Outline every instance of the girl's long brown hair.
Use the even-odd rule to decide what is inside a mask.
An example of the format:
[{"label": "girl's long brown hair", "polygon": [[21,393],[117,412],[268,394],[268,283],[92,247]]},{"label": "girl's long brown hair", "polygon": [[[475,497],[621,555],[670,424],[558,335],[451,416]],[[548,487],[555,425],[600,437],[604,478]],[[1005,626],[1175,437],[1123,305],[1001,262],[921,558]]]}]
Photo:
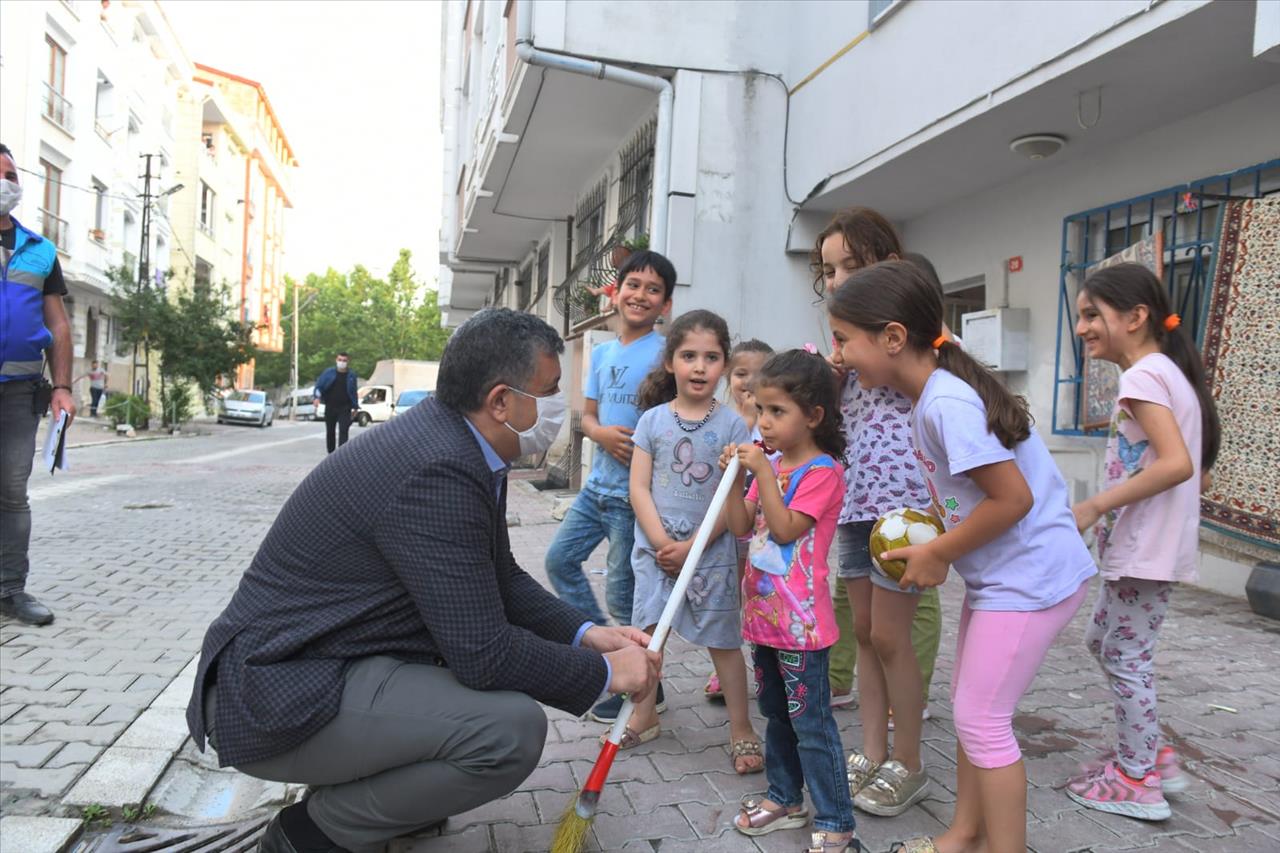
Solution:
[{"label": "girl's long brown hair", "polygon": [[[916,266],[906,261],[886,261],[855,271],[828,301],[829,312],[834,317],[864,330],[879,333],[892,321],[901,324],[907,330],[907,345],[917,351],[928,352],[942,331],[943,309],[940,294]],[[950,340],[937,349],[938,364],[974,388],[986,408],[988,429],[1009,450],[1030,436],[1032,421],[1025,398],[1011,393],[991,371]]]},{"label": "girl's long brown hair", "polygon": [[828,224],[818,235],[810,255],[810,267],[814,274],[813,289],[819,297],[824,297],[822,243],[833,234],[842,234],[847,247],[860,266],[866,266],[895,257],[902,258],[904,253],[899,235],[889,220],[877,211],[866,207],[854,207],[837,212]]},{"label": "girl's long brown hair", "polygon": [[1134,263],[1123,263],[1099,270],[1088,277],[1080,289],[1092,301],[1105,303],[1118,312],[1126,313],[1141,305],[1148,308],[1147,330],[1162,352],[1179,367],[1194,389],[1200,401],[1202,425],[1202,470],[1208,470],[1215,463],[1221,444],[1221,428],[1215,402],[1209,389],[1201,356],[1188,333],[1181,325],[1169,331],[1163,325],[1172,312],[1166,287],[1147,267]]},{"label": "girl's long brown hair", "polygon": [[666,334],[666,340],[661,361],[642,381],[637,394],[637,407],[642,412],[676,399],[677,391],[674,375],[666,367],[674,358],[685,337],[692,332],[700,330],[712,332],[716,336],[726,362],[730,347],[730,337],[726,321],[715,312],[699,309],[684,313],[675,319]]}]

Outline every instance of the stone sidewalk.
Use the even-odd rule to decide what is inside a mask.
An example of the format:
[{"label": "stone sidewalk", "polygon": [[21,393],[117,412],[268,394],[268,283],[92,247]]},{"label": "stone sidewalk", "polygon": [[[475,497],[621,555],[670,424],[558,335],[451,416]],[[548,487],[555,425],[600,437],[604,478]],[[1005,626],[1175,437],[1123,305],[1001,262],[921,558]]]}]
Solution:
[{"label": "stone sidewalk", "polygon": [[[205,628],[233,591],[247,560],[281,504],[319,455],[292,439],[269,459],[238,456],[232,478],[221,464],[188,458],[207,440],[106,448],[93,453],[147,454],[123,475],[115,465],[86,463],[77,472],[96,486],[42,485],[36,512],[56,506],[75,521],[64,530],[38,525],[35,549],[52,566],[32,586],[59,611],[52,629],[0,628],[0,776],[5,850],[60,850],[76,833],[83,804],[157,804],[156,826],[191,825],[230,816],[265,815],[295,793],[263,784],[212,812],[174,773],[247,781],[194,752],[179,716],[189,691],[191,663]],[[1060,792],[1067,775],[1107,744],[1111,713],[1108,691],[1081,643],[1086,614],[1078,616],[1051,652],[1016,721],[1029,773],[1029,843],[1035,851],[1205,850],[1280,851],[1280,626],[1251,615],[1243,602],[1188,588],[1179,592],[1165,628],[1159,658],[1162,715],[1167,735],[1181,750],[1195,784],[1173,801],[1174,817],[1162,823],[1145,823],[1081,809]],[[686,851],[803,849],[808,835],[798,831],[747,839],[729,826],[741,796],[764,790],[763,775],[740,777],[731,771],[725,706],[706,701],[700,692],[711,667],[705,653],[672,638],[665,677],[669,705],[661,738],[618,758],[588,842],[592,850]],[[603,727],[553,710],[541,766],[514,794],[448,821],[442,831],[394,842],[392,853],[545,850],[562,811],[592,767]],[[924,750],[935,785],[930,799],[896,819],[858,815],[860,836],[876,852],[896,839],[941,830],[953,809],[954,771],[950,705],[945,701],[961,588],[955,579],[944,588],[944,634]],[[512,546],[521,564],[545,582],[541,559],[558,525],[549,517],[552,498],[516,481],[510,499]],[[857,711],[837,711],[846,749],[859,743]],[[9,847],[19,829],[50,832],[49,840]],[[587,565],[603,568],[603,548]],[[591,575],[601,597],[604,577]],[[28,815],[44,821],[18,826]]]},{"label": "stone sidewalk", "polygon": [[[1086,810],[1069,800],[1061,789],[1070,773],[1106,747],[1113,718],[1108,690],[1082,642],[1090,601],[1056,643],[1015,721],[1029,776],[1029,846],[1038,853],[1074,851],[1280,851],[1280,625],[1252,615],[1244,602],[1189,588],[1179,591],[1162,635],[1159,662],[1162,717],[1167,738],[1179,747],[1194,782],[1188,792],[1172,799],[1173,818],[1156,824]],[[730,827],[742,795],[764,791],[764,775],[737,777],[729,760],[727,714],[723,705],[706,701],[701,692],[711,668],[707,654],[672,637],[664,675],[669,709],[662,717],[664,733],[658,740],[619,755],[602,798],[587,849],[673,853],[727,850],[796,851],[808,846],[807,831],[778,832],[751,840]],[[604,726],[549,709],[549,737],[539,768],[514,794],[450,819],[438,834],[395,842],[392,853],[547,850],[558,819],[594,764]],[[933,795],[897,819],[857,814],[859,835],[871,851],[885,851],[893,840],[942,831],[954,806],[954,739],[950,704],[946,700],[963,585],[954,576],[944,589],[944,635],[934,683],[933,719],[924,725],[925,759],[934,781]],[[510,505],[522,524],[512,530],[512,547],[521,565],[545,582],[541,558],[557,527],[538,505],[547,498],[514,488]],[[836,711],[846,750],[860,743],[860,726],[856,709]],[[587,564],[598,569],[604,566],[603,548]],[[598,597],[603,601],[603,576],[592,574]],[[757,732],[763,734],[763,720],[755,714]]]}]

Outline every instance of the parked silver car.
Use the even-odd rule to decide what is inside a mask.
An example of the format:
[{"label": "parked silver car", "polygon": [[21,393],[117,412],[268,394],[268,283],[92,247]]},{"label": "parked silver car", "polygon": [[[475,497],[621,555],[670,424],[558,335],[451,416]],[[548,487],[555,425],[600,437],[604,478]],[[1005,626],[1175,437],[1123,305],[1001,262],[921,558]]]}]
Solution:
[{"label": "parked silver car", "polygon": [[217,423],[247,423],[262,427],[270,427],[274,419],[274,407],[265,392],[257,390],[238,390],[232,392],[221,400],[218,407]]}]

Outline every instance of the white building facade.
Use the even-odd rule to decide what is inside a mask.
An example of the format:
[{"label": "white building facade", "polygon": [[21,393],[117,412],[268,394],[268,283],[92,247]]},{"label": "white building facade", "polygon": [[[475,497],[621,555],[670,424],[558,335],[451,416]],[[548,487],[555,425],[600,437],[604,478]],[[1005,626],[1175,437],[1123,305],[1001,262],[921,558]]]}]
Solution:
[{"label": "white building facade", "polygon": [[[1263,197],[1280,190],[1280,4],[1247,0],[1117,0],[1105,2],[969,2],[613,3],[594,0],[451,0],[443,20],[442,120],[446,168],[441,241],[441,305],[451,325],[488,303],[534,311],[565,332],[571,343],[565,374],[579,406],[584,352],[603,335],[597,302],[583,287],[609,280],[612,245],[640,233],[671,258],[679,273],[674,312],[707,307],[723,315],[738,338],[758,337],[779,348],[829,340],[808,262],[815,236],[836,210],[855,205],[874,207],[896,222],[908,250],[925,254],[940,271],[951,320],[989,308],[1026,324],[1027,356],[1002,373],[1010,387],[1028,397],[1039,430],[1078,497],[1098,488],[1104,442],[1080,407],[1081,366],[1072,335],[1075,292],[1085,267],[1150,236],[1162,235],[1166,279],[1190,329],[1202,335],[1223,198]],[[1240,595],[1252,564],[1275,553],[1206,529],[1202,537],[1202,584]],[[660,78],[671,86],[671,113],[664,117],[653,89],[602,78],[596,62]],[[1023,137],[1046,137],[1051,156],[1030,160],[1027,145]],[[585,75],[562,69],[576,61]]]},{"label": "white building facade", "polygon": [[[83,374],[95,358],[108,365],[110,389],[139,391],[144,373],[133,369],[133,349],[121,345],[110,311],[108,270],[123,266],[138,276],[146,154],[152,154],[150,192],[156,196],[176,184],[174,122],[179,95],[189,84],[193,67],[156,2],[61,1],[5,4],[0,32],[0,131],[23,172],[24,199],[16,213],[21,222],[56,243],[69,292],[65,301],[74,333],[75,376]],[[152,203],[147,278],[163,285],[175,247],[166,197]],[[76,384],[77,396],[88,399],[87,381]]]}]

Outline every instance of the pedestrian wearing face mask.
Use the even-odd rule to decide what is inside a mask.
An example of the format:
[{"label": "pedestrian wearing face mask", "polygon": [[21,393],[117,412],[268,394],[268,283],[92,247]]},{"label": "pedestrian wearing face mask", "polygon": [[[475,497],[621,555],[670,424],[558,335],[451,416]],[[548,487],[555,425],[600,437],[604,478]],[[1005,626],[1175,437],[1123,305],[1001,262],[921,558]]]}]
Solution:
[{"label": "pedestrian wearing face mask", "polygon": [[[42,415],[51,408],[54,419],[65,413],[69,424],[77,410],[71,394],[72,351],[71,328],[62,299],[67,291],[54,243],[21,225],[12,215],[23,195],[17,168],[10,149],[0,143],[0,319],[0,468],[0,616],[33,625],[47,625],[55,618],[49,609],[25,591],[29,567],[28,551],[32,526],[27,486],[33,464],[36,433]],[[43,375],[46,361],[53,381],[52,388]]]},{"label": "pedestrian wearing face mask", "polygon": [[655,687],[660,657],[645,650],[649,637],[637,628],[600,626],[550,593],[514,562],[506,526],[507,472],[515,458],[546,451],[564,424],[567,406],[559,385],[563,342],[553,328],[531,314],[486,308],[455,330],[441,358],[436,394],[314,468],[285,504],[226,608],[207,631],[187,717],[196,745],[216,748],[219,762],[257,778],[310,785],[309,798],[278,813],[261,841],[261,851],[381,851],[387,842],[503,796],[523,782],[539,762],[548,723],[539,702],[579,716],[605,695],[624,693],[641,700]]},{"label": "pedestrian wearing face mask", "polygon": [[359,407],[358,398],[358,377],[350,368],[350,356],[345,352],[338,352],[335,359],[335,366],[325,370],[315,382],[314,391],[314,403],[318,407],[322,401],[325,406],[325,416],[327,452],[332,454],[337,447],[347,443],[352,419]]}]

